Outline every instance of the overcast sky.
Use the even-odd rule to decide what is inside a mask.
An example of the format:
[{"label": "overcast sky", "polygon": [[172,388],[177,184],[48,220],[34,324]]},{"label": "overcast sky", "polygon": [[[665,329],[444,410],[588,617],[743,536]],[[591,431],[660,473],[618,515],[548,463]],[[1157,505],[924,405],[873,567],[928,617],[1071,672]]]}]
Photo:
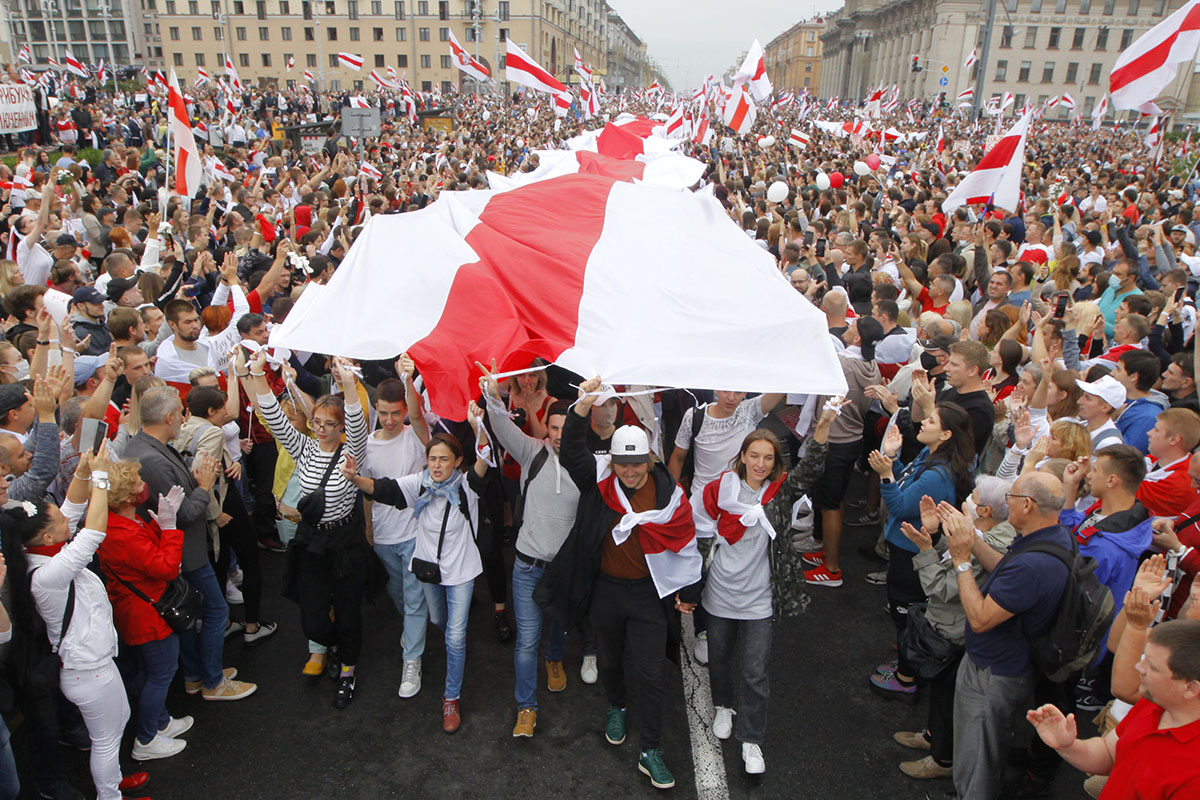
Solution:
[{"label": "overcast sky", "polygon": [[659,63],[677,92],[695,89],[707,73],[722,74],[756,38],[765,46],[774,37],[802,19],[842,8],[842,0],[715,0],[609,0],[610,5],[648,46],[649,55]]}]

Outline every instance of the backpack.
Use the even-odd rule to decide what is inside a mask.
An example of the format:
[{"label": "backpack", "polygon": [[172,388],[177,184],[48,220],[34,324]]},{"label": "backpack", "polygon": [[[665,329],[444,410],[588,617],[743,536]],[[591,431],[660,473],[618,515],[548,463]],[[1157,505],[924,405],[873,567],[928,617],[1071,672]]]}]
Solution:
[{"label": "backpack", "polygon": [[700,432],[707,414],[708,403],[692,406],[691,434],[690,445],[681,470],[680,481],[684,486],[689,486],[695,472],[696,438]]},{"label": "backpack", "polygon": [[1100,651],[1101,644],[1114,619],[1115,606],[1111,591],[1096,576],[1096,559],[1082,556],[1074,542],[1070,551],[1060,546],[1046,542],[1032,544],[1021,552],[1053,555],[1068,567],[1067,581],[1054,619],[1046,633],[1029,639],[1031,660],[1052,682],[1061,683],[1094,662]]},{"label": "backpack", "polygon": [[511,529],[515,532],[519,532],[523,522],[523,515],[530,484],[545,464],[549,456],[549,452],[544,446],[531,461],[519,496],[513,499],[511,503],[511,514],[512,518]]}]

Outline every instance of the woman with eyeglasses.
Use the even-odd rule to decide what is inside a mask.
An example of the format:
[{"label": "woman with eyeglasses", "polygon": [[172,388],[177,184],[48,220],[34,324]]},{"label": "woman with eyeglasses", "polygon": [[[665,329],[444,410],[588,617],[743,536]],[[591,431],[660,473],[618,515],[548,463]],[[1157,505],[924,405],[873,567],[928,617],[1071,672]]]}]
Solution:
[{"label": "woman with eyeglasses", "polygon": [[341,709],[349,705],[355,693],[355,671],[362,643],[362,604],[372,555],[365,534],[365,524],[356,488],[336,467],[350,457],[360,462],[365,454],[368,430],[352,367],[346,359],[334,359],[332,374],[344,394],[322,396],[313,403],[311,425],[315,438],[303,436],[287,419],[265,377],[266,351],[261,349],[248,365],[244,348],[237,348],[236,376],[243,381],[273,435],[281,442],[295,462],[301,485],[300,518],[288,555],[305,636],[320,644],[333,649],[327,659],[327,674],[333,674],[340,660],[334,706]]}]

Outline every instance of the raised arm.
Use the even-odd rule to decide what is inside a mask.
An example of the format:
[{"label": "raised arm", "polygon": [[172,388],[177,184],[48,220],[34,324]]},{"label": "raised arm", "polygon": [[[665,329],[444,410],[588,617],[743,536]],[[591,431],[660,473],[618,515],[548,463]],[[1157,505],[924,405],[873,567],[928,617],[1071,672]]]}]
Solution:
[{"label": "raised arm", "polygon": [[422,445],[427,445],[431,437],[430,429],[424,415],[424,405],[422,396],[416,389],[413,377],[415,370],[415,365],[411,358],[406,353],[402,353],[396,363],[396,368],[405,386],[406,404],[408,411],[410,424]]}]

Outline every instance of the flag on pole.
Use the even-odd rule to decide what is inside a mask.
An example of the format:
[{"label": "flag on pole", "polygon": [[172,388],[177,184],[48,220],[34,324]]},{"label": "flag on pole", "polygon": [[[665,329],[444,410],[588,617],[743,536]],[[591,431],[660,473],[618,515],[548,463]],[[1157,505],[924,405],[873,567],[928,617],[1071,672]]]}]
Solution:
[{"label": "flag on pole", "polygon": [[101,87],[106,83],[106,71],[105,60],[101,58],[97,71],[96,78]]},{"label": "flag on pole", "polygon": [[1156,149],[1163,140],[1161,118],[1156,116],[1152,121],[1149,129],[1144,139],[1145,145],[1152,151]]},{"label": "flag on pole", "polygon": [[202,121],[198,120],[192,128],[192,131],[195,138],[207,141],[209,136],[206,124]]},{"label": "flag on pole", "polygon": [[973,98],[974,90],[973,88],[968,88],[958,94],[956,99],[958,103],[967,102],[971,102]]},{"label": "flag on pole", "polygon": [[1092,116],[1093,123],[1092,130],[1097,131],[1101,126],[1104,117],[1108,111],[1109,101],[1107,94],[1102,97],[1100,102],[1093,111]]},{"label": "flag on pole", "polygon": [[86,79],[90,76],[87,70],[72,54],[69,50],[66,51],[64,60],[68,71]]},{"label": "flag on pole", "polygon": [[566,116],[574,100],[573,95],[569,92],[562,92],[554,95],[555,111],[556,116]]},{"label": "flag on pole", "polygon": [[574,54],[574,68],[576,72],[584,83],[592,83],[593,77],[591,68],[587,67],[579,53],[577,48],[573,48]]},{"label": "flag on pole", "polygon": [[32,63],[32,55],[31,50],[28,44],[24,44],[20,49],[18,53],[18,62]]},{"label": "flag on pole", "polygon": [[370,106],[366,98],[360,95],[354,95],[349,98],[349,105],[353,108],[369,108]]},{"label": "flag on pole", "polygon": [[693,142],[698,145],[707,146],[713,137],[713,133],[710,127],[707,109],[703,109],[697,125],[695,127],[695,132],[693,136]]},{"label": "flag on pole", "polygon": [[943,126],[940,122],[937,140],[936,150],[939,154],[945,151],[946,143]]},{"label": "flag on pole", "polygon": [[746,134],[753,128],[757,111],[750,94],[745,85],[739,85],[734,87],[731,98],[726,102],[723,121],[726,126],[732,128],[739,134]]},{"label": "flag on pole", "polygon": [[451,30],[448,40],[452,62],[461,71],[479,81],[488,81],[490,77],[490,72],[487,67],[470,55],[460,44]]},{"label": "flag on pole", "polygon": [[177,195],[191,198],[199,188],[201,177],[202,163],[189,120],[185,102],[181,93],[175,71],[171,68],[168,92],[168,102],[170,113],[171,136],[173,145],[174,177],[172,189]]},{"label": "flag on pole", "polygon": [[226,56],[225,63],[226,78],[230,81],[230,85],[239,93],[244,91],[243,85],[236,69],[233,64],[232,60]]},{"label": "flag on pole", "polygon": [[363,65],[363,60],[362,56],[350,53],[342,52],[337,53],[337,59],[340,65],[355,71],[360,71]]},{"label": "flag on pole", "polygon": [[399,88],[399,84],[379,74],[377,70],[372,70],[369,74],[370,79],[380,87],[394,90]]},{"label": "flag on pole", "polygon": [[219,159],[214,158],[212,164],[212,171],[215,178],[229,182],[236,182],[236,177],[228,167]]},{"label": "flag on pole", "polygon": [[295,60],[293,56],[289,56],[287,60],[286,67],[287,72],[291,72],[295,65]]},{"label": "flag on pole", "polygon": [[506,42],[505,68],[507,80],[528,87],[532,89],[557,95],[566,91],[566,87],[525,53],[512,39],[508,38]]},{"label": "flag on pole", "polygon": [[748,85],[751,94],[755,100],[762,101],[767,99],[773,91],[772,83],[766,73],[764,54],[759,41],[755,39],[747,52],[746,57],[741,66],[732,78],[735,86],[743,84]]},{"label": "flag on pole", "polygon": [[312,72],[306,69],[303,74],[305,80],[311,83],[315,83],[315,78]]},{"label": "flag on pole", "polygon": [[973,48],[967,57],[964,63],[964,69],[969,69],[978,61],[978,48]]},{"label": "flag on pole", "polygon": [[1021,168],[1024,161],[1025,143],[1032,115],[1027,113],[992,147],[969,174],[962,179],[942,205],[943,211],[948,214],[963,205],[984,203],[1012,211],[1016,211],[1020,197]]},{"label": "flag on pole", "polygon": [[1076,105],[1074,100],[1072,96],[1068,93],[1064,93],[1061,97],[1061,101],[1065,108],[1070,110],[1074,110]]},{"label": "flag on pole", "polygon": [[796,129],[791,129],[788,144],[802,148],[806,148],[810,142],[810,136]]},{"label": "flag on pole", "polygon": [[360,166],[359,175],[369,178],[378,182],[382,180],[383,176],[382,172],[364,160]]},{"label": "flag on pole", "polygon": [[1200,46],[1200,0],[1190,0],[1173,14],[1141,36],[1119,55],[1110,74],[1110,92],[1114,109],[1135,109],[1145,114],[1161,113],[1154,101],[1175,78],[1180,64],[1194,59]]},{"label": "flag on pole", "polygon": [[211,75],[203,68],[198,68],[196,81],[194,83],[195,88],[199,88],[211,82]]}]

